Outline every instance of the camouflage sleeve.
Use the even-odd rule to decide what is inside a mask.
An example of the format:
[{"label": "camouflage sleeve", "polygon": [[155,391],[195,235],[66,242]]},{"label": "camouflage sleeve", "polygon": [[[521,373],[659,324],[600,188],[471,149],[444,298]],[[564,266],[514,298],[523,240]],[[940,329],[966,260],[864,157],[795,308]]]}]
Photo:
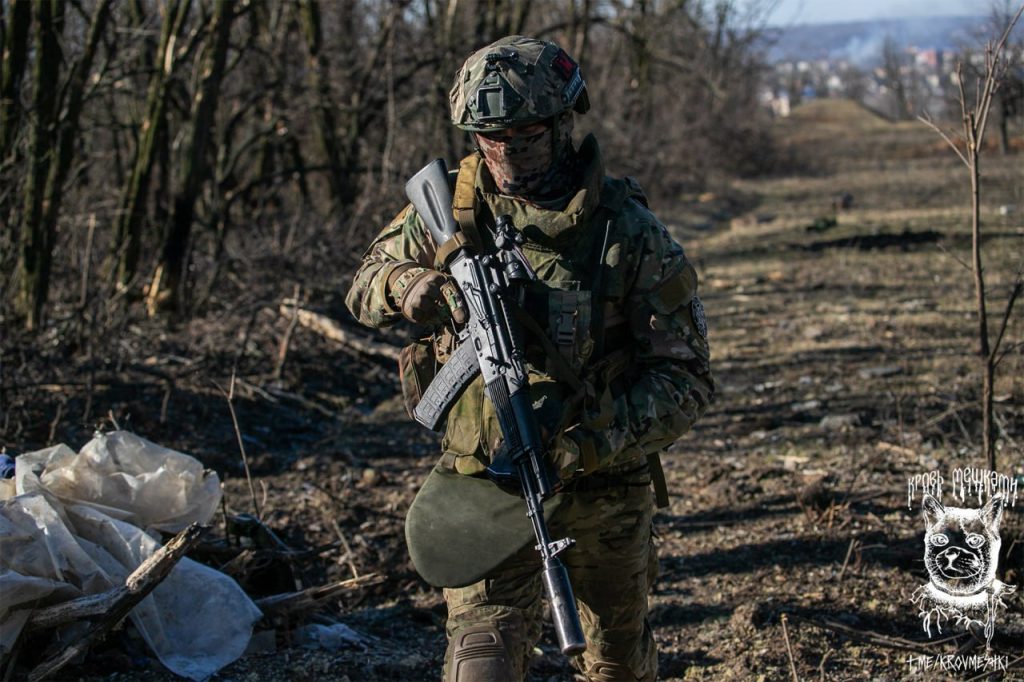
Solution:
[{"label": "camouflage sleeve", "polygon": [[634,460],[668,446],[691,428],[705,411],[714,394],[714,384],[710,369],[710,355],[703,307],[697,295],[697,274],[678,244],[674,242],[663,225],[648,214],[650,221],[633,253],[639,256],[635,279],[630,283],[625,303],[634,351],[630,367],[610,384],[605,401],[610,400],[611,421],[601,429],[577,427],[573,440],[578,440],[584,473]]},{"label": "camouflage sleeve", "polygon": [[346,298],[346,304],[354,316],[363,324],[373,327],[380,327],[392,324],[401,319],[401,314],[394,306],[388,295],[387,287],[389,278],[396,269],[413,264],[433,269],[435,247],[416,211],[409,204],[381,231],[367,249]]}]

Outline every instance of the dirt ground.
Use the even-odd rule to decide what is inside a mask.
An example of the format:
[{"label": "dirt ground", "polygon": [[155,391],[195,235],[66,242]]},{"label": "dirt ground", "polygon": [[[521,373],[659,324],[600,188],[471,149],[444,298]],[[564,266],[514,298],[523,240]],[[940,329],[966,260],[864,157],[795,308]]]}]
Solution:
[{"label": "dirt ground", "polygon": [[[802,170],[786,176],[734,182],[674,207],[655,207],[698,267],[719,395],[705,418],[664,456],[672,503],[655,518],[661,573],[650,602],[663,680],[943,679],[941,672],[913,672],[914,656],[982,652],[976,638],[955,629],[930,638],[923,630],[910,594],[926,581],[919,493],[908,507],[908,478],[938,469],[949,480],[955,467],[981,466],[973,281],[961,262],[970,256],[967,173],[941,140],[919,123],[891,124],[847,103],[817,102],[778,124]],[[248,321],[164,330],[139,324],[94,354],[91,365],[62,370],[58,357],[41,364],[7,347],[4,364],[16,373],[2,381],[10,407],[2,438],[9,449],[23,451],[62,440],[78,448],[107,414],[147,438],[195,455],[223,475],[228,513],[252,511],[222,387],[237,370],[236,407],[266,524],[299,554],[234,567],[247,590],[258,596],[373,572],[381,581],[327,604],[313,619],[342,622],[364,636],[362,643],[331,652],[302,648],[279,623],[274,651],[249,655],[222,671],[216,680],[430,680],[440,678],[445,610],[441,594],[418,578],[407,559],[402,530],[405,511],[436,455],[437,439],[404,416],[391,361],[351,351],[298,327],[280,377],[273,377],[274,358],[289,324],[274,303],[251,309]],[[1024,173],[1020,156],[984,158],[985,258],[996,323],[1024,252]],[[1007,353],[996,392],[1001,433],[1000,470],[1024,483],[1024,348]],[[126,631],[69,673],[69,679],[171,679]],[[1018,664],[1005,679],[1024,679],[1024,590],[1019,588],[995,626],[994,653]],[[1023,494],[1003,517],[1001,579],[1024,589]],[[556,681],[573,677],[548,630],[539,646],[530,679]],[[308,293],[319,310],[344,322],[341,287]],[[1024,342],[1024,317],[1018,311],[1005,343]],[[843,194],[852,196],[847,209],[831,207]]]}]

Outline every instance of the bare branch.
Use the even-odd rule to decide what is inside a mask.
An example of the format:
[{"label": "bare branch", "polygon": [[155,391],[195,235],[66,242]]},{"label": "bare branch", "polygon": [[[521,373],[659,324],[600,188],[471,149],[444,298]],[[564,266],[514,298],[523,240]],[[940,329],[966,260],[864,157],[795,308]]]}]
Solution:
[{"label": "bare branch", "polygon": [[255,601],[257,606],[264,614],[265,618],[293,615],[318,608],[320,604],[345,592],[384,582],[384,576],[374,573],[356,577],[310,588],[296,592],[284,593],[261,598]]},{"label": "bare branch", "polygon": [[941,242],[937,242],[936,244],[941,251],[953,259],[962,266],[969,271],[972,271],[972,266],[967,263],[959,257],[944,247]]},{"label": "bare branch", "polygon": [[1005,335],[1015,302],[1024,289],[1024,277],[1021,276],[1024,271],[1024,262],[1018,272],[1013,287],[1007,301],[996,339],[993,345],[990,355],[994,360]]},{"label": "bare branch", "polygon": [[964,135],[969,143],[972,139],[968,124],[969,119],[967,109],[967,98],[964,85],[963,68],[963,63],[958,61],[956,71],[957,83],[959,94],[959,101],[961,108],[962,123],[964,131]]},{"label": "bare branch", "polygon": [[1011,32],[1024,11],[1023,3],[1014,16],[1007,25],[999,41],[994,47],[990,46],[986,56],[986,75],[984,91],[979,108],[977,125],[978,129],[977,143],[980,147],[984,136],[992,98],[1000,79],[997,72],[1006,43]]},{"label": "bare branch", "polygon": [[1009,345],[994,361],[994,365],[998,366],[1005,358],[1005,357],[1018,350],[1024,348],[1024,341]]},{"label": "bare branch", "polygon": [[249,465],[239,424],[233,403],[236,383],[236,376],[233,370],[229,390],[225,391],[216,381],[212,382],[217,389],[222,393],[227,403],[240,452],[245,474],[247,481],[252,503],[257,520],[262,521],[262,511],[257,499]]},{"label": "bare branch", "polygon": [[930,116],[926,111],[924,114],[917,116],[918,120],[922,122],[942,137],[957,155],[966,166],[970,167],[970,164],[968,160],[948,135],[932,121]]},{"label": "bare branch", "polygon": [[[178,562],[201,538],[207,527],[192,524],[159,549],[126,578],[125,585],[99,595],[87,597],[44,610],[35,616],[32,624],[37,627],[52,627],[66,621],[67,613],[77,617],[81,615],[102,615],[101,619],[73,642],[64,646],[60,653],[41,664],[30,673],[29,680],[41,680],[57,672],[102,639],[113,628],[126,617],[131,610],[167,577]],[[67,612],[60,610],[65,606],[69,607]]]}]

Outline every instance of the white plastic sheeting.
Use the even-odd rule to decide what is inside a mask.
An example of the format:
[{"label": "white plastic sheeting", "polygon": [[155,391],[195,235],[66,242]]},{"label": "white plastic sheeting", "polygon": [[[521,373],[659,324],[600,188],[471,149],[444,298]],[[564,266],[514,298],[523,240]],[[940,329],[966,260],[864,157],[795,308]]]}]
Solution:
[{"label": "white plastic sheeting", "polygon": [[[15,487],[0,486],[0,653],[9,653],[32,609],[121,586],[128,575],[161,546],[156,531],[176,533],[193,522],[208,523],[218,506],[221,494],[218,477],[191,457],[157,445],[127,432],[120,431],[95,437],[77,454],[63,444],[16,458]],[[163,664],[178,675],[201,681],[240,656],[248,644],[254,624],[262,614],[231,577],[186,558],[181,560],[168,577],[132,611],[129,618]]]}]

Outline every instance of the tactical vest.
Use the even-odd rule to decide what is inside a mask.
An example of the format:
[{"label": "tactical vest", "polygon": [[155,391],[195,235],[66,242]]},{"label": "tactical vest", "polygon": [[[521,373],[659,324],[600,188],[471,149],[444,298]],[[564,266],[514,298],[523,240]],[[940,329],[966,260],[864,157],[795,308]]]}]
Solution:
[{"label": "tactical vest", "polygon": [[[510,213],[516,226],[528,238],[522,249],[539,280],[526,286],[519,317],[526,331],[526,356],[530,370],[531,390],[539,421],[548,433],[557,433],[576,421],[598,431],[612,423],[610,384],[629,364],[630,335],[623,306],[628,286],[620,264],[627,241],[619,218],[626,201],[635,200],[646,206],[646,198],[635,180],[602,178],[597,204],[577,230],[546,230],[530,222],[530,218],[564,214],[542,211],[504,197],[482,196],[476,181],[481,157],[475,153],[462,161],[454,182],[453,211],[462,232],[457,244],[469,242],[480,252],[494,251],[493,238],[487,226],[494,224],[494,213]],[[450,412],[442,445],[444,454],[441,462],[463,474],[480,474],[501,442],[501,431],[493,408],[485,398],[481,377],[471,384]],[[648,459],[660,503],[667,503],[663,475],[656,455]],[[442,362],[448,359],[453,339],[450,334],[435,338],[434,354]],[[435,267],[443,270],[454,248],[440,248],[435,258]]]}]

